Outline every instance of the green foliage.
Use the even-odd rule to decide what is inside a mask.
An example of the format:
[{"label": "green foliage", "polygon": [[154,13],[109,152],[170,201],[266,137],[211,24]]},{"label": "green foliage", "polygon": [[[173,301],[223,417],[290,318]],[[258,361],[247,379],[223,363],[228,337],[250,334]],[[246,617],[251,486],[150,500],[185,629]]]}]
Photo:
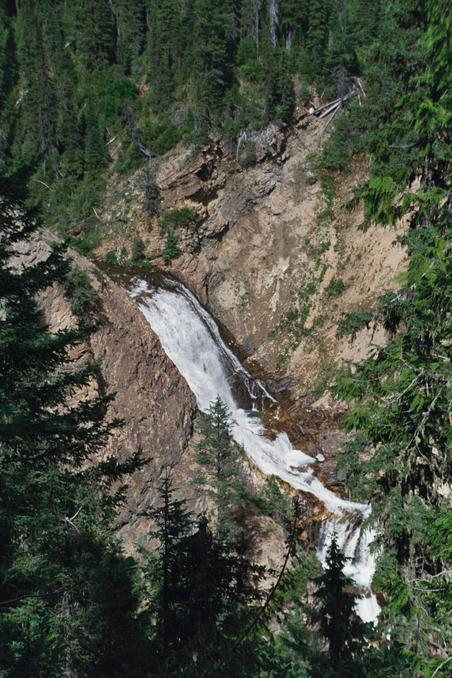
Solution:
[{"label": "green foliage", "polygon": [[154,216],[159,213],[160,203],[160,194],[158,185],[156,181],[154,172],[152,172],[150,168],[147,168],[144,174],[144,196],[145,194],[144,209],[149,215]]},{"label": "green foliage", "polygon": [[70,356],[90,334],[87,326],[51,333],[45,323],[35,297],[56,283],[63,285],[71,279],[70,290],[76,290],[80,276],[71,274],[61,245],[54,247],[48,257],[19,270],[9,265],[17,242],[26,241],[36,229],[35,221],[11,195],[11,186],[2,181],[0,188],[0,280],[2,312],[0,322],[0,540],[0,635],[1,641],[0,674],[7,676],[43,675],[55,678],[69,672],[89,676],[142,676],[145,639],[139,619],[134,563],[125,557],[110,532],[112,521],[123,500],[122,479],[140,465],[135,458],[120,463],[117,459],[100,454],[118,422],[103,420],[112,397],[108,395],[86,398],[86,389],[99,375],[99,365],[89,362],[78,368]]},{"label": "green foliage", "polygon": [[148,122],[143,125],[141,132],[144,145],[150,149],[155,155],[162,155],[164,154],[176,146],[182,138],[181,131],[178,127],[170,122],[158,122],[154,123]]},{"label": "green foliage", "polygon": [[93,288],[88,275],[86,271],[77,267],[73,267],[65,277],[63,285],[66,294],[70,301],[71,311],[76,315],[86,317],[98,310],[99,299],[97,294]]},{"label": "green foliage", "polygon": [[450,505],[442,489],[451,472],[450,463],[451,432],[449,415],[451,374],[450,363],[450,316],[448,312],[452,295],[450,261],[450,180],[451,156],[445,145],[451,105],[447,59],[449,40],[446,3],[427,2],[424,31],[416,51],[398,75],[405,78],[407,88],[396,97],[394,109],[370,140],[374,155],[369,179],[361,189],[360,196],[364,199],[367,219],[391,224],[404,215],[410,226],[401,240],[409,253],[408,270],[400,291],[382,296],[375,316],[391,334],[391,340],[351,372],[342,376],[337,385],[338,395],[353,405],[345,424],[356,433],[343,452],[342,463],[347,469],[350,487],[359,495],[372,500],[373,521],[378,527],[380,553],[375,581],[388,600],[381,618],[381,629],[391,629],[392,643],[400,645],[415,667],[415,675],[427,675],[441,665],[432,656],[432,646],[444,656],[450,643],[450,628],[445,618],[444,601],[450,600],[450,551],[446,533],[450,528]]},{"label": "green foliage", "polygon": [[256,144],[252,141],[248,140],[240,146],[239,158],[239,164],[244,168],[252,166],[256,163]]},{"label": "green foliage", "polygon": [[165,263],[169,263],[173,259],[179,257],[182,253],[178,243],[177,230],[182,227],[186,227],[193,223],[196,213],[195,209],[188,207],[171,209],[166,210],[162,215],[159,221],[160,227],[165,236],[165,241],[164,248],[162,253]]},{"label": "green foliage", "polygon": [[286,526],[290,518],[292,511],[291,502],[285,493],[281,490],[277,480],[273,475],[265,480],[265,484],[260,492],[253,492],[245,484],[241,491],[243,497],[255,504],[264,515],[268,515],[281,525]]},{"label": "green foliage", "polygon": [[219,397],[210,407],[208,416],[198,425],[201,438],[197,446],[196,462],[200,468],[195,478],[195,483],[208,496],[212,499],[215,510],[214,517],[217,523],[218,534],[222,539],[235,534],[238,528],[235,512],[240,497],[242,484],[240,470],[241,451],[232,439],[230,413],[223,401]]},{"label": "green foliage", "polygon": [[131,258],[133,262],[138,262],[144,259],[145,249],[145,244],[141,238],[134,238],[132,243]]},{"label": "green foliage", "polygon": [[[68,233],[77,221],[88,217],[105,190],[104,175],[114,152],[116,172],[129,173],[143,166],[146,153],[160,156],[173,148],[184,138],[189,143],[205,144],[213,133],[235,140],[243,129],[261,129],[271,122],[290,124],[295,106],[294,75],[300,75],[309,100],[308,83],[327,97],[348,94],[352,77],[361,76],[367,93],[360,106],[355,99],[347,101],[343,114],[336,117],[336,131],[326,145],[322,163],[329,170],[346,168],[353,152],[370,150],[379,145],[377,127],[388,119],[403,84],[403,63],[410,69],[417,59],[422,12],[417,13],[416,0],[403,3],[393,0],[388,6],[363,0],[325,2],[314,0],[307,7],[292,0],[277,1],[277,21],[269,21],[272,5],[252,0],[217,2],[213,0],[192,0],[183,4],[176,0],[81,0],[71,3],[24,0],[10,16],[0,15],[0,156],[8,173],[25,163],[31,168],[31,199],[44,208],[46,219]],[[399,139],[410,159],[412,130],[407,118]],[[158,197],[153,189],[146,199],[151,215],[158,212]],[[252,149],[242,157],[245,166],[254,162]],[[116,138],[120,147],[109,144]]]},{"label": "green foliage", "polygon": [[115,250],[111,250],[106,253],[105,257],[105,261],[110,264],[116,265],[118,264],[117,253]]},{"label": "green foliage", "polygon": [[162,255],[164,260],[166,264],[170,263],[173,259],[178,258],[182,253],[178,243],[177,235],[174,230],[170,228],[166,230],[164,247]]},{"label": "green foliage", "polygon": [[368,327],[371,320],[372,316],[370,311],[352,311],[342,315],[338,323],[336,333],[336,337],[339,338],[346,336],[350,336],[350,341],[353,341],[356,337],[357,332],[365,326]]},{"label": "green foliage", "polygon": [[160,505],[151,512],[156,527],[151,535],[157,542],[156,552],[146,555],[145,579],[149,589],[153,623],[152,638],[161,673],[168,676],[189,675],[200,672],[207,676],[218,671],[227,675],[247,675],[256,662],[256,654],[251,641],[237,643],[252,612],[254,603],[260,600],[259,582],[264,574],[264,569],[254,565],[210,530],[208,520],[202,515],[196,524],[188,512],[184,501],[176,498],[170,477],[166,474],[159,487]]},{"label": "green foliage", "polygon": [[341,278],[332,278],[325,290],[326,295],[331,298],[341,296],[346,289],[346,285]]},{"label": "green foliage", "polygon": [[312,613],[313,622],[318,624],[321,634],[328,642],[328,652],[332,667],[339,675],[344,676],[356,677],[365,675],[358,669],[359,654],[362,650],[364,638],[365,626],[354,611],[355,597],[349,590],[352,583],[343,572],[346,560],[339,548],[334,535],[327,552],[325,572],[316,579],[317,588],[314,595],[317,604]]},{"label": "green foliage", "polygon": [[162,215],[159,221],[160,226],[163,231],[167,231],[169,229],[175,230],[182,227],[187,227],[194,222],[197,213],[195,208],[187,207],[183,207],[181,208],[167,209]]}]

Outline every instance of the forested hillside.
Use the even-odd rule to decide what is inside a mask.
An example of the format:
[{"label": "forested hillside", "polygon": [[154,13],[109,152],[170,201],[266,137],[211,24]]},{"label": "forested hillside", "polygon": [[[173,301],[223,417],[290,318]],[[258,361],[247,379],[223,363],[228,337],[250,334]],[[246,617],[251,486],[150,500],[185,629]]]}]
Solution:
[{"label": "forested hillside", "polygon": [[[451,227],[451,11],[446,0],[73,0],[1,0],[0,9],[0,678],[117,678],[213,676],[257,678],[419,678],[451,675],[452,546],[451,473]],[[361,173],[349,209],[363,205],[362,232],[374,224],[404,228],[400,240],[407,253],[407,265],[395,291],[384,292],[375,304],[343,315],[337,333],[354,336],[367,325],[385,331],[385,339],[360,364],[352,364],[335,379],[334,394],[343,404],[346,441],[336,458],[346,483],[339,490],[346,498],[372,505],[363,527],[375,529],[373,590],[381,607],[375,624],[362,621],[355,606],[360,587],[345,572],[350,564],[333,533],[322,568],[313,545],[321,522],[333,514],[323,506],[316,514],[304,494],[272,474],[251,482],[256,469],[234,437],[235,423],[229,407],[219,397],[197,417],[186,478],[181,478],[175,462],[156,470],[157,501],[140,515],[149,528],[130,556],[118,536],[117,517],[126,500],[129,478],[146,468],[140,451],[120,459],[105,453],[109,440],[125,423],[109,415],[114,396],[89,348],[90,339],[105,320],[88,274],[70,260],[66,244],[54,243],[47,258],[22,265],[16,252],[45,226],[89,256],[96,247],[98,212],[108,186],[145,167],[147,211],[154,214],[166,236],[164,265],[181,254],[176,232],[196,217],[192,206],[160,212],[155,162],[180,145],[195,158],[210,143],[238,158],[239,139],[245,140],[246,163],[257,162],[250,138],[270,125],[290,136],[299,111],[334,102],[323,129],[321,148],[312,162],[326,195],[358,165]],[[40,303],[46,291],[58,289],[69,305],[72,324],[54,332],[45,322]],[[279,566],[273,569],[257,558],[262,522],[280,536]],[[135,270],[150,270],[143,241],[135,239],[130,253]],[[302,337],[309,310],[285,315]],[[341,280],[329,284],[328,299],[341,298]],[[155,396],[164,402],[172,386],[165,382]],[[303,286],[303,305],[311,292]]]},{"label": "forested hillside", "polygon": [[64,232],[75,223],[90,216],[104,186],[103,170],[112,163],[109,142],[119,134],[123,144],[114,169],[126,173],[146,161],[146,156],[163,154],[184,138],[188,143],[201,144],[213,133],[234,140],[247,128],[258,130],[270,122],[289,123],[297,100],[309,103],[313,86],[326,100],[347,95],[356,84],[355,78],[366,77],[367,96],[361,111],[357,101],[350,101],[352,124],[340,123],[342,133],[325,161],[328,168],[345,167],[353,150],[362,149],[369,122],[374,129],[400,95],[400,83],[416,68],[418,40],[425,22],[425,5],[416,1],[383,3],[364,0],[295,2],[288,0],[247,0],[220,2],[213,0],[157,0],[54,2],[23,0],[19,3],[4,2],[0,17],[2,54],[0,95],[1,109],[0,141],[2,170],[10,173],[20,166],[26,168],[32,200],[41,203],[46,216]]}]

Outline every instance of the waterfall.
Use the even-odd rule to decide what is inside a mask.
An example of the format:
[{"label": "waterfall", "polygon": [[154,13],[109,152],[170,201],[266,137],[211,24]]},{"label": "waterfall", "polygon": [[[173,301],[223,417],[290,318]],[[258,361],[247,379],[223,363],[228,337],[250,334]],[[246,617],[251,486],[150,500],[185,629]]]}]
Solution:
[{"label": "waterfall", "polygon": [[370,512],[370,506],[348,501],[336,495],[317,479],[312,470],[316,460],[293,447],[286,433],[278,433],[274,439],[268,438],[259,417],[255,414],[259,402],[273,399],[261,381],[253,379],[223,340],[216,323],[191,292],[177,281],[166,278],[157,285],[135,277],[128,285],[127,291],[136,301],[140,309],[159,339],[165,352],[185,379],[196,398],[199,409],[206,414],[212,402],[219,396],[230,410],[232,421],[232,436],[256,466],[267,476],[275,475],[297,490],[314,495],[335,517],[322,524],[318,547],[319,560],[324,562],[327,549],[334,533],[339,545],[348,559],[347,574],[351,575],[363,595],[357,602],[357,610],[365,621],[375,621],[379,610],[377,602],[370,589],[375,563],[369,549],[373,536],[372,531],[361,531],[360,525]]},{"label": "waterfall", "polygon": [[270,31],[271,41],[274,48],[277,42],[276,30],[278,23],[278,7],[277,0],[270,0],[269,9],[270,27]]}]

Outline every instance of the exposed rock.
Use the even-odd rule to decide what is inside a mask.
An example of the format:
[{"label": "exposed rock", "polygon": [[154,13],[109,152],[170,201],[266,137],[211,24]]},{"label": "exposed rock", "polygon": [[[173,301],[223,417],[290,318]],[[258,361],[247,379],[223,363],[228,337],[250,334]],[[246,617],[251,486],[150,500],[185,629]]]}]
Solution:
[{"label": "exposed rock", "polygon": [[[134,303],[123,290],[84,258],[75,253],[70,253],[75,263],[88,271],[99,298],[99,311],[104,320],[102,326],[90,339],[88,345],[81,347],[75,357],[81,361],[94,358],[102,361],[102,384],[96,385],[109,393],[114,392],[116,396],[108,411],[108,417],[124,419],[125,426],[117,430],[105,449],[105,455],[113,454],[123,461],[136,450],[140,450],[142,458],[147,462],[143,469],[135,472],[128,482],[127,507],[118,518],[118,527],[126,548],[132,551],[150,527],[146,512],[155,501],[157,481],[166,467],[177,465],[182,474],[185,462],[185,452],[192,433],[192,421],[196,411],[195,401],[185,381],[165,354],[158,339]],[[75,322],[68,303],[59,285],[44,291],[41,301],[47,321],[54,332]],[[38,239],[21,245],[21,262],[30,263],[46,256],[49,241],[54,240],[54,235],[40,235]]]},{"label": "exposed rock", "polygon": [[[274,394],[285,399],[288,391],[298,407],[292,408],[291,419],[304,425],[291,425],[294,437],[312,436],[312,453],[326,455],[321,471],[330,476],[329,456],[342,442],[334,412],[341,410],[327,393],[337,371],[346,361],[358,360],[367,355],[372,344],[385,342],[386,338],[382,328],[362,329],[351,344],[348,337],[336,337],[337,324],[344,312],[371,307],[383,290],[397,287],[396,277],[404,268],[406,260],[403,248],[394,242],[403,225],[396,232],[373,225],[365,231],[360,228],[363,217],[362,208],[348,209],[354,187],[365,178],[365,168],[356,164],[338,184],[334,193],[323,188],[313,158],[325,141],[324,123],[302,106],[297,112],[295,125],[281,129],[267,128],[261,139],[248,132],[246,138],[256,146],[255,160],[245,168],[236,161],[240,154],[234,145],[214,142],[194,159],[187,149],[174,149],[163,159],[157,173],[163,209],[192,206],[198,214],[195,224],[179,230],[179,242],[184,254],[170,263],[168,269],[186,284],[233,335],[237,346],[260,366]],[[129,209],[131,227],[145,239],[148,255],[162,265],[163,236],[158,227],[135,216],[133,199]],[[314,425],[303,415],[307,404],[319,412],[331,414]],[[324,445],[321,436],[322,425],[334,442]],[[130,178],[129,190],[134,191],[139,179]],[[111,248],[111,241],[103,245],[102,253]]]}]

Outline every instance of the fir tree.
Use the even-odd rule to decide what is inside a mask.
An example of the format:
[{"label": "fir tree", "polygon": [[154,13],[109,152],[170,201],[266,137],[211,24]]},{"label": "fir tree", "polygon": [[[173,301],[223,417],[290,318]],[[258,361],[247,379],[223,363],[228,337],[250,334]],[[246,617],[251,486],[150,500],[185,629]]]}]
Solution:
[{"label": "fir tree", "polygon": [[168,264],[175,258],[179,257],[182,253],[179,246],[178,241],[177,235],[173,228],[167,228],[165,236],[165,242],[163,252],[163,257],[164,261]]},{"label": "fir tree", "polygon": [[[344,452],[343,461],[348,470],[350,485],[372,502],[374,519],[380,535],[378,541],[381,547],[375,581],[388,596],[388,605],[383,609],[381,623],[390,630],[393,643],[402,643],[426,672],[440,664],[440,660],[428,660],[431,642],[444,655],[450,642],[445,601],[450,594],[447,572],[450,568],[450,551],[446,535],[450,527],[449,502],[441,490],[450,474],[448,404],[450,400],[450,319],[447,312],[450,302],[450,154],[446,151],[451,90],[448,86],[449,20],[445,3],[430,2],[428,19],[415,72],[410,79],[405,93],[398,97],[395,109],[380,126],[378,135],[370,138],[375,157],[368,181],[361,191],[368,218],[389,224],[405,215],[411,226],[402,239],[411,257],[406,278],[400,290],[384,296],[374,314],[393,336],[388,345],[379,349],[351,375],[344,375],[339,381],[338,394],[355,404],[346,424],[359,432]],[[416,178],[419,186],[411,185]]]},{"label": "fir tree", "polygon": [[158,653],[167,669],[172,662],[172,657],[180,652],[181,634],[186,633],[185,622],[187,617],[183,608],[188,595],[186,577],[186,554],[183,548],[183,542],[192,530],[192,521],[186,507],[186,502],[175,498],[171,479],[167,471],[159,488],[160,506],[151,511],[150,516],[156,524],[151,537],[157,540],[157,550],[147,558],[148,562],[146,573],[152,592],[152,610],[156,617],[155,637]]},{"label": "fir tree", "polygon": [[47,258],[24,268],[11,265],[14,247],[31,236],[35,229],[34,221],[16,200],[10,185],[2,182],[0,220],[0,287],[2,294],[2,315],[0,321],[0,537],[0,636],[2,640],[0,671],[6,675],[45,675],[50,677],[78,672],[87,676],[134,674],[139,663],[133,657],[142,637],[136,618],[138,601],[134,593],[133,568],[109,533],[109,526],[123,495],[121,488],[113,493],[111,484],[120,482],[123,475],[137,467],[135,458],[123,464],[110,457],[99,463],[98,456],[117,422],[105,423],[103,418],[111,397],[107,395],[77,401],[76,397],[96,376],[99,367],[92,363],[76,369],[67,354],[90,334],[87,327],[50,334],[34,297],[53,284],[63,282],[69,268],[61,246],[54,248]]},{"label": "fir tree", "polygon": [[235,21],[232,4],[230,0],[220,5],[212,0],[196,0],[194,9],[195,13],[194,39],[195,43],[194,60],[195,74],[195,99],[202,123],[215,126],[219,123],[225,89],[233,83],[234,43],[236,36],[234,29]]},{"label": "fir tree", "polygon": [[116,49],[114,27],[114,18],[109,0],[79,0],[74,6],[77,55],[85,71],[92,72],[97,68],[106,66],[114,61]]},{"label": "fir tree", "polygon": [[154,637],[158,654],[163,666],[163,675],[172,676],[197,674],[208,675],[221,668],[251,665],[255,659],[248,644],[233,656],[228,656],[228,649],[235,645],[247,617],[248,606],[260,598],[258,585],[264,571],[236,553],[233,549],[215,536],[210,529],[207,518],[202,514],[195,525],[187,510],[185,501],[176,499],[170,477],[166,473],[159,488],[160,505],[150,513],[155,522],[155,528],[151,535],[157,542],[157,551],[147,555],[146,578],[150,588],[151,610],[155,618]]},{"label": "fir tree", "polygon": [[306,40],[306,44],[310,61],[310,71],[313,76],[317,76],[322,75],[323,65],[325,59],[328,36],[328,4],[323,0],[313,0],[309,3],[308,18],[308,26]]},{"label": "fir tree", "polygon": [[115,0],[112,4],[116,21],[116,28],[117,60],[124,68],[127,73],[136,71],[138,60],[144,49],[146,34],[146,4],[145,0]]},{"label": "fir tree", "polygon": [[206,419],[202,420],[199,426],[201,438],[197,446],[196,462],[201,469],[195,479],[196,484],[212,499],[215,507],[215,518],[217,522],[220,538],[230,536],[238,530],[237,522],[234,518],[234,511],[237,507],[242,483],[240,475],[240,467],[241,451],[232,439],[230,413],[223,401],[218,397],[210,407]]},{"label": "fir tree", "polygon": [[363,640],[364,626],[354,609],[355,603],[354,594],[348,589],[352,586],[352,582],[344,573],[344,567],[346,560],[340,549],[334,536],[327,551],[325,572],[316,579],[317,589],[314,595],[317,604],[312,614],[313,621],[318,623],[321,634],[328,642],[328,650],[332,667],[342,676],[356,676],[360,675],[357,669],[355,657],[362,646]]}]

